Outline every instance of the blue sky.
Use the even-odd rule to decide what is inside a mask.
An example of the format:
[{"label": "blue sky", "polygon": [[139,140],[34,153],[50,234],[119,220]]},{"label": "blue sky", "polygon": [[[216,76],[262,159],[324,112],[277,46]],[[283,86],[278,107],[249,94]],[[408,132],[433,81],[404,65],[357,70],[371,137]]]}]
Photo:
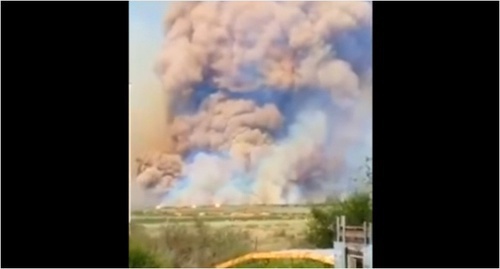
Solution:
[{"label": "blue sky", "polygon": [[168,8],[169,2],[163,1],[138,1],[134,2],[129,2],[129,64],[130,68],[129,73],[131,82],[140,79],[144,76],[148,76],[152,69],[160,48],[164,31],[162,23]]}]

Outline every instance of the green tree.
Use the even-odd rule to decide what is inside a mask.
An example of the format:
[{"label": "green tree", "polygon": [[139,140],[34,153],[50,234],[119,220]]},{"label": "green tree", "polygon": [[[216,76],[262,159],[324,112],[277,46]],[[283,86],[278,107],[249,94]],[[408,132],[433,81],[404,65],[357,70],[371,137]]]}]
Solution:
[{"label": "green tree", "polygon": [[318,247],[324,248],[328,248],[332,247],[333,241],[336,235],[336,228],[335,226],[337,217],[344,215],[346,218],[347,225],[362,225],[364,221],[369,222],[372,220],[371,197],[369,193],[355,193],[345,200],[321,207],[316,207],[311,210],[310,219],[306,236],[308,242]]},{"label": "green tree", "polygon": [[356,179],[357,183],[361,183],[360,187],[360,191],[351,195],[342,201],[336,200],[330,200],[326,206],[320,206],[312,208],[306,234],[306,240],[317,247],[328,248],[332,247],[333,241],[336,235],[336,217],[344,215],[346,218],[347,225],[361,225],[365,222],[372,222],[372,193],[371,189],[372,183],[371,158],[367,158],[366,163],[361,169],[361,173]]}]

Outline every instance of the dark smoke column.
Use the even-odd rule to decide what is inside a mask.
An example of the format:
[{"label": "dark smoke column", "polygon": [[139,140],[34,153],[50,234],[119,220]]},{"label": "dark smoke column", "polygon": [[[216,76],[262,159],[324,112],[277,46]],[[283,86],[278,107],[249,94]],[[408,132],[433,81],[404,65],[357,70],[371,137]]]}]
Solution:
[{"label": "dark smoke column", "polygon": [[174,204],[207,203],[288,203],[309,200],[312,193],[321,199],[329,195],[335,182],[341,180],[352,164],[347,160],[356,146],[364,143],[366,126],[371,124],[371,4],[366,2],[177,2],[172,4],[166,19],[165,42],[158,62],[157,71],[169,99],[170,123],[173,144],[171,152],[153,154],[141,159],[140,175],[136,179],[145,186],[166,194],[165,201]]}]

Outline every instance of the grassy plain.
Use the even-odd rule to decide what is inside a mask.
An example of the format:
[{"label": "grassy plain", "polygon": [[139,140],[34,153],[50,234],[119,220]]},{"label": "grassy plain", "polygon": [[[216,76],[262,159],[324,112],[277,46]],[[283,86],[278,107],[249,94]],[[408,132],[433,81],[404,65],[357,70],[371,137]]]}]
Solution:
[{"label": "grassy plain", "polygon": [[214,206],[194,207],[170,207],[133,212],[132,217],[132,223],[141,225],[145,227],[149,234],[155,236],[162,226],[167,226],[170,224],[182,224],[188,227],[195,224],[197,221],[201,221],[205,224],[217,228],[232,229],[242,231],[248,234],[252,241],[253,249],[257,251],[279,250],[297,247],[305,247],[304,238],[307,221],[310,211],[310,206],[270,206],[248,205],[243,206],[213,205]]}]

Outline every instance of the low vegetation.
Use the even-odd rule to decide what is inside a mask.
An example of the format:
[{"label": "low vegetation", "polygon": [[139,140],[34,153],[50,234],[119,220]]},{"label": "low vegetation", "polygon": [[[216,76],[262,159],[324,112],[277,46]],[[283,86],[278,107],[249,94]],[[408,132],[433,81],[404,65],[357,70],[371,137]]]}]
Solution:
[{"label": "low vegetation", "polygon": [[[251,221],[274,220],[285,220],[296,219],[301,216],[292,216],[292,217],[284,215],[272,215],[268,216],[254,216],[242,217],[220,216],[195,216],[191,217],[187,216],[183,217],[145,217],[135,218],[132,222],[139,224],[155,224],[168,222],[173,223],[187,223],[191,222],[196,219],[198,219],[204,222],[209,222],[232,221]],[[303,219],[306,215],[302,216]]]},{"label": "low vegetation", "polygon": [[[371,187],[371,169],[367,166],[367,170],[357,180],[366,186],[358,193],[352,195],[344,200],[330,200],[327,204],[315,205],[308,209],[304,206],[292,206],[230,207],[213,208],[207,207],[134,212],[129,250],[129,268],[187,268],[191,267],[206,268],[254,251],[277,250],[287,248],[332,248],[332,240],[335,236],[335,218],[342,215],[346,216],[347,225],[361,225],[372,220]],[[238,268],[326,268],[332,266],[309,260],[259,260],[238,265]],[[157,229],[155,235],[145,230],[147,225],[155,225]]]},{"label": "low vegetation", "polygon": [[143,233],[136,227],[134,226],[132,235],[129,239],[129,268],[167,268],[172,267],[171,263],[164,257],[163,257],[161,253],[156,251],[150,247],[151,240]]},{"label": "low vegetation", "polygon": [[[207,268],[236,257],[255,251],[259,243],[247,232],[241,229],[230,229],[226,227],[216,228],[205,223],[200,219],[195,219],[191,221],[194,225],[187,225],[173,222],[161,227],[156,237],[148,234],[142,225],[133,225],[130,243],[130,268],[145,268],[202,267]],[[329,204],[312,208],[308,220],[306,228],[301,234],[290,233],[287,223],[278,223],[271,227],[267,225],[265,230],[271,231],[270,236],[272,241],[283,240],[289,241],[289,248],[303,248],[308,247],[331,248],[333,239],[335,235],[335,217],[345,215],[348,225],[361,225],[366,221],[371,221],[372,214],[370,194],[365,193],[359,193],[353,195],[344,201],[333,201]],[[265,260],[241,264],[238,268],[321,268],[329,266],[313,261],[302,260]],[[258,230],[263,230],[263,226],[252,223],[251,227]]]},{"label": "low vegetation", "polygon": [[216,229],[208,226],[200,222],[196,222],[194,229],[180,225],[172,224],[163,228],[158,236],[154,236],[149,235],[141,228],[136,226],[132,229],[131,238],[130,259],[130,268],[161,267],[194,267],[207,268],[224,261],[247,253],[251,251],[251,242],[245,233],[224,229]]}]

